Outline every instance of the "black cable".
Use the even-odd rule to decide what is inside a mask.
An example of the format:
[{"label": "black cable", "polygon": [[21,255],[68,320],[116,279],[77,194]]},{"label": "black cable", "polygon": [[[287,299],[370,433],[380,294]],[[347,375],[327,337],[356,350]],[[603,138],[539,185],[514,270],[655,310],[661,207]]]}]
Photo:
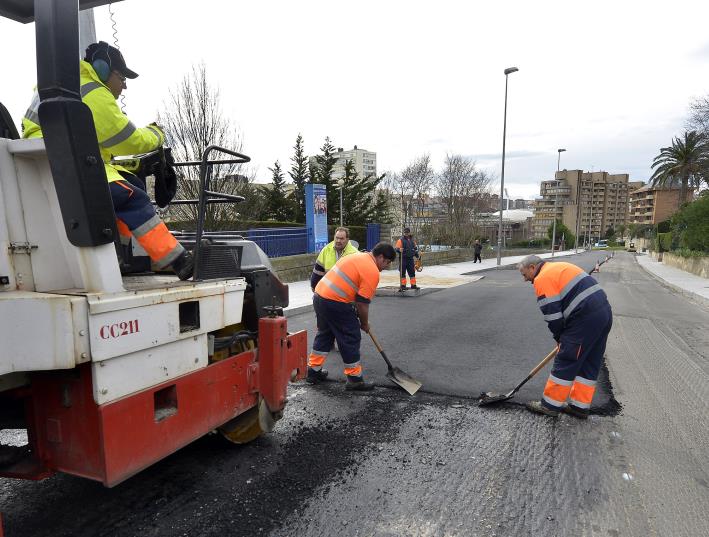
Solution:
[{"label": "black cable", "polygon": [[258,333],[245,330],[240,331],[236,332],[230,336],[222,337],[215,337],[214,344],[214,351],[230,348],[238,342],[241,341],[256,340]]}]

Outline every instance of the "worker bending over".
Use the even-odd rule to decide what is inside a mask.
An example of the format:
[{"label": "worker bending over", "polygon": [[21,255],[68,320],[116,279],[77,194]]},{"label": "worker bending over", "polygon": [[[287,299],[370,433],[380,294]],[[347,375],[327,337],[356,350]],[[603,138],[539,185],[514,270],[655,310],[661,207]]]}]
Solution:
[{"label": "worker bending over", "polygon": [[313,301],[318,329],[308,361],[307,381],[312,384],[325,380],[328,373],[323,367],[329,352],[336,340],[344,363],[344,371],[347,379],[345,390],[367,391],[373,389],[373,384],[364,381],[360,356],[361,330],[369,332],[368,316],[370,303],[379,284],[380,272],[388,267],[396,257],[395,249],[388,243],[380,242],[369,252],[351,254],[342,258],[322,278],[316,286]]},{"label": "worker bending over", "polygon": [[558,351],[541,400],[528,403],[527,408],[531,411],[555,417],[562,411],[582,419],[588,416],[612,323],[612,311],[606,295],[596,280],[576,265],[565,262],[544,262],[539,257],[532,255],[524,258],[517,266],[525,281],[532,282],[537,296],[537,302],[558,345]]},{"label": "worker bending over", "polygon": [[400,290],[406,290],[407,286],[407,281],[406,274],[408,274],[411,285],[410,289],[418,289],[416,282],[414,257],[419,258],[418,246],[415,240],[411,235],[410,228],[406,227],[402,236],[397,241],[396,246],[396,250],[400,255]]},{"label": "worker bending over", "polygon": [[[88,46],[84,60],[80,62],[80,91],[82,100],[91,110],[117,221],[118,230],[123,244],[127,244],[132,236],[140,243],[158,269],[170,266],[182,280],[190,279],[193,271],[193,260],[191,254],[180,245],[156,213],[140,179],[119,166],[111,164],[111,159],[116,156],[123,156],[150,152],[162,146],[166,137],[163,132],[155,123],[143,128],[137,128],[120,109],[116,101],[126,87],[126,78],[134,79],[139,75],[128,68],[119,50],[102,41]],[[23,138],[33,138],[42,136],[38,113],[40,100],[37,92],[22,122]]]},{"label": "worker bending over", "polygon": [[331,269],[341,257],[359,252],[349,241],[349,229],[345,227],[338,227],[335,231],[334,240],[326,245],[320,252],[315,263],[310,279],[311,287],[313,291],[325,273]]}]

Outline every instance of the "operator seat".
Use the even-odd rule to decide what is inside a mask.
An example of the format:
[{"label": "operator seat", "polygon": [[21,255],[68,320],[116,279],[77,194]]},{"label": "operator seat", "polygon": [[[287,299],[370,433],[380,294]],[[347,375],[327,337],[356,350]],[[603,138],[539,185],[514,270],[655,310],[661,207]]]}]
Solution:
[{"label": "operator seat", "polygon": [[12,119],[8,111],[4,105],[0,102],[0,138],[13,139],[13,140],[21,138]]}]

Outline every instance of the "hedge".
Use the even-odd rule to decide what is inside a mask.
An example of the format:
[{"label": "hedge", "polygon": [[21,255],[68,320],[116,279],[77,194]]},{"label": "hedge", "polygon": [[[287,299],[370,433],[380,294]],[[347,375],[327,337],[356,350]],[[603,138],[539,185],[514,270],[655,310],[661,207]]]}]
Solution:
[{"label": "hedge", "polygon": [[549,249],[551,244],[551,239],[536,239],[522,240],[507,243],[507,248],[540,248],[544,247]]},{"label": "hedge", "polygon": [[[362,226],[344,226],[349,229],[350,233],[350,239],[356,241],[359,245],[359,250],[365,249],[367,245],[367,236],[366,227]],[[332,240],[334,237],[335,229],[340,225],[328,225],[328,237]]]},{"label": "hedge", "polygon": [[709,253],[709,195],[705,194],[695,201],[685,206],[677,213],[672,218],[672,232],[677,240],[676,241],[681,248],[707,253]]},{"label": "hedge", "polygon": [[660,252],[670,251],[672,248],[672,233],[669,232],[665,233],[657,233],[657,243],[659,247]]},{"label": "hedge", "polygon": [[[272,228],[295,227],[304,227],[304,224],[290,222],[268,221],[221,221],[216,224],[215,228],[205,229],[205,231],[242,231],[254,228]],[[170,220],[165,222],[169,229],[177,231],[194,231],[196,228],[196,222],[193,220],[180,221],[182,220]]]}]

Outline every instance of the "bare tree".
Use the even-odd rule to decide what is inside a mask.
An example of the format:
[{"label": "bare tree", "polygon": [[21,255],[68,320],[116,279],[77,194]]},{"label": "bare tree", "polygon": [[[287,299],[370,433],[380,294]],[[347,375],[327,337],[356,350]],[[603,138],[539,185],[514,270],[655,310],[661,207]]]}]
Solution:
[{"label": "bare tree", "polygon": [[702,134],[706,137],[709,137],[709,95],[707,95],[694,99],[690,104],[690,116],[687,122],[688,131],[694,130]]},{"label": "bare tree", "polygon": [[[219,90],[209,84],[205,64],[195,65],[170,94],[158,117],[158,123],[164,128],[166,136],[166,146],[171,147],[176,162],[199,161],[208,145],[216,145],[239,152],[242,146],[242,141],[232,120],[226,117],[221,108]],[[235,164],[213,165],[208,174],[210,190],[224,193],[245,196],[247,201],[238,205],[223,203],[208,205],[205,223],[205,230],[222,229],[237,220],[258,219],[261,206],[257,189],[253,182],[253,176],[244,165]],[[176,167],[178,178],[178,189],[175,199],[198,199],[200,186],[198,166]],[[169,217],[191,224],[196,222],[198,209],[197,205],[171,205],[168,210]],[[211,152],[210,160],[232,158],[226,154]]]},{"label": "bare tree", "polygon": [[396,193],[393,203],[400,207],[401,219],[400,223],[401,227],[410,227],[414,235],[418,236],[422,226],[430,222],[431,216],[427,210],[429,206],[431,189],[435,178],[435,172],[431,166],[429,154],[425,154],[416,158],[399,173],[389,175],[389,186]]},{"label": "bare tree", "polygon": [[448,154],[446,158],[443,170],[437,177],[436,186],[436,191],[445,210],[445,226],[438,230],[438,234],[450,245],[463,246],[469,246],[474,239],[476,231],[476,212],[489,188],[492,178],[488,173],[477,169],[474,161],[468,157]]}]

